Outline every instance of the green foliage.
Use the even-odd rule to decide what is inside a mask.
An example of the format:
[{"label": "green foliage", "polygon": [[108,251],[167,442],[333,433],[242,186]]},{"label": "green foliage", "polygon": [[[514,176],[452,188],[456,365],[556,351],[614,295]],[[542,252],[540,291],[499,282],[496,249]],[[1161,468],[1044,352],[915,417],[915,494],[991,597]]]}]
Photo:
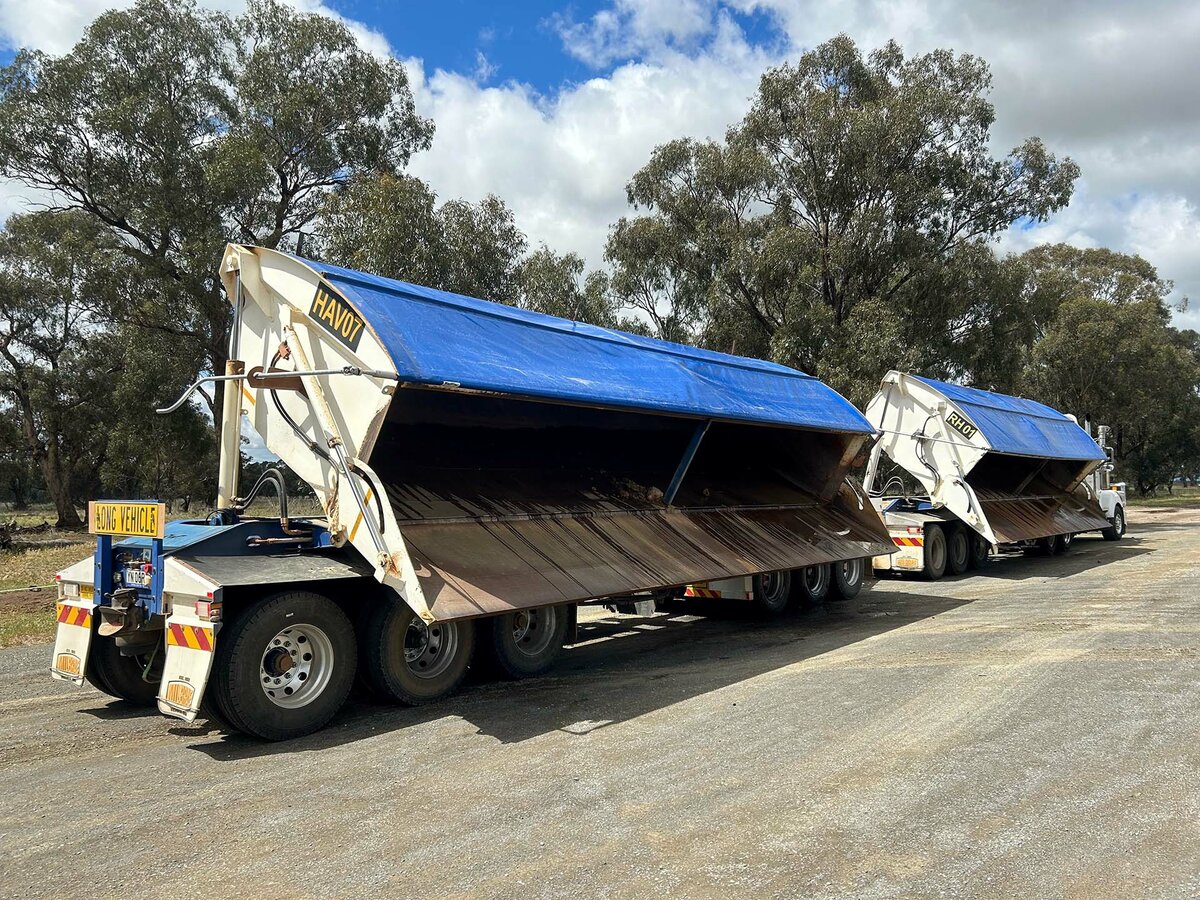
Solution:
[{"label": "green foliage", "polygon": [[460,199],[440,204],[427,184],[411,176],[384,173],[361,176],[328,198],[323,213],[323,256],[333,262],[372,273],[599,325],[644,330],[640,322],[621,318],[606,276],[595,271],[584,277],[585,261],[575,253],[561,255],[544,246],[526,256],[527,239],[515,223],[512,212],[499,198],[489,195],[476,204]]},{"label": "green foliage", "polygon": [[223,370],[231,315],[214,275],[223,244],[232,239],[273,247],[285,244],[312,221],[327,194],[363,171],[394,172],[430,140],[432,124],[416,115],[404,70],[396,60],[380,60],[360,48],[344,24],[270,0],[253,0],[239,19],[199,8],[193,0],[140,0],[130,9],[102,13],[71,52],[58,58],[23,50],[0,75],[0,173],[49,193],[57,205],[77,210],[109,236],[108,247],[136,269],[143,282],[134,309],[112,310],[113,316],[193,343],[210,371]]},{"label": "green foliage", "polygon": [[361,176],[327,199],[323,216],[323,257],[339,264],[448,291],[511,303],[517,301],[517,273],[527,240],[515,224],[512,213],[500,199],[490,195],[476,205],[458,199],[438,206],[436,197],[427,184],[410,176],[381,173]]},{"label": "green foliage", "polygon": [[1025,392],[1051,405],[1114,427],[1118,472],[1144,494],[1171,483],[1176,476],[1200,472],[1200,350],[1195,332],[1177,330],[1169,325],[1170,313],[1165,301],[1172,288],[1145,259],[1102,249],[1079,249],[1058,244],[1029,251],[1021,261],[1027,268],[1030,305],[1042,314],[1021,385]]},{"label": "green foliage", "polygon": [[[893,42],[864,58],[850,39],[841,36],[764,75],[748,115],[719,143],[679,139],[659,147],[628,185],[629,202],[647,214],[617,222],[609,239],[608,256],[616,268],[612,281],[621,298],[643,310],[660,330],[688,334],[714,348],[765,356],[814,372],[856,400],[869,394],[882,371],[899,364],[946,373],[964,370],[981,324],[987,324],[993,260],[986,243],[1019,219],[1041,220],[1068,202],[1078,170],[1069,160],[1059,162],[1032,138],[1001,159],[993,158],[988,147],[994,112],[986,97],[991,78],[981,59],[940,51],[907,59]],[[885,341],[862,346],[863,331],[883,333]]]}]

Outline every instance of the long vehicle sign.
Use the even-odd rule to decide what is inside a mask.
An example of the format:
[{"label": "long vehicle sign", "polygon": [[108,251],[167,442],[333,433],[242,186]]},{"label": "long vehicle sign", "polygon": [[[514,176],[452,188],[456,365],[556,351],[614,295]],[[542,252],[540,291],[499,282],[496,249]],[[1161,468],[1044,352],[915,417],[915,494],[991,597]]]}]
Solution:
[{"label": "long vehicle sign", "polygon": [[130,502],[114,501],[90,501],[88,515],[89,531],[94,534],[156,538],[161,539],[165,535],[166,512],[165,503]]}]

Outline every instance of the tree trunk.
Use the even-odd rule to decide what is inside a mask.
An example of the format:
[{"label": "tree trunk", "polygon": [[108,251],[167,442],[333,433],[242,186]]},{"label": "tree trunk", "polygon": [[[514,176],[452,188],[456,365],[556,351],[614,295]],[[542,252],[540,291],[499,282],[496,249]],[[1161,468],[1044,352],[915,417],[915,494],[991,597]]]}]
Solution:
[{"label": "tree trunk", "polygon": [[40,461],[47,489],[54,503],[58,518],[55,527],[64,529],[81,528],[83,523],[70,495],[68,479],[64,472],[56,440],[51,436]]}]

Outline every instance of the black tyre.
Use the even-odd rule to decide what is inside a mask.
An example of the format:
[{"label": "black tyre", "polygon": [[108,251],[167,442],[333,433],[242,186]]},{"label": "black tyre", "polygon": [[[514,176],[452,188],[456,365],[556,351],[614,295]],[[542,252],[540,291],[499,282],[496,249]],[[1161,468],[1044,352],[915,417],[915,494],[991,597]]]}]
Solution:
[{"label": "black tyre", "polygon": [[492,668],[505,677],[517,679],[538,675],[550,668],[561,654],[568,629],[569,610],[567,606],[547,606],[479,619],[477,624],[479,650],[485,654]]},{"label": "black tyre", "polygon": [[988,541],[980,535],[972,531],[970,534],[970,556],[969,565],[971,569],[979,569],[984,567],[989,562],[990,545]]},{"label": "black tyre", "polygon": [[158,680],[146,681],[142,675],[150,661],[149,655],[127,656],[122,655],[113,638],[106,638],[93,634],[88,657],[86,677],[93,685],[103,692],[138,706],[155,706],[159,687]]},{"label": "black tyre", "polygon": [[1054,538],[1056,554],[1062,554],[1068,552],[1074,540],[1074,534],[1068,533],[1058,535]]},{"label": "black tyre", "polygon": [[365,679],[372,690],[383,697],[409,705],[418,705],[436,701],[452,693],[466,674],[475,645],[476,628],[472,622],[438,622],[427,625],[396,595],[377,598],[367,616],[362,638],[362,656]]},{"label": "black tyre", "polygon": [[1115,506],[1113,518],[1110,520],[1112,524],[1101,532],[1104,539],[1110,541],[1116,541],[1121,539],[1124,535],[1126,531],[1126,523],[1125,516],[1122,506]]},{"label": "black tyre", "polygon": [[861,591],[866,581],[869,563],[868,559],[859,558],[831,564],[832,586],[828,599],[836,601],[850,600],[856,597]]},{"label": "black tyre", "polygon": [[945,535],[941,526],[926,526],[924,533],[924,576],[926,580],[933,581],[941,579],[945,573],[947,566],[947,544]]},{"label": "black tyre", "polygon": [[268,596],[245,609],[223,628],[217,639],[210,690],[220,716],[239,731],[268,740],[284,740],[302,736],[322,728],[342,707],[354,682],[357,660],[357,650],[353,628],[345,613],[329,598],[315,593],[298,591]]},{"label": "black tyre", "polygon": [[832,581],[831,568],[830,564],[821,564],[794,570],[793,575],[793,595],[801,608],[809,608],[822,602],[828,595]]},{"label": "black tyre", "polygon": [[951,575],[962,575],[968,570],[970,562],[970,540],[967,529],[961,525],[951,525],[946,532],[947,554],[947,570]]},{"label": "black tyre", "polygon": [[787,610],[792,597],[793,585],[796,579],[790,570],[763,573],[754,576],[752,580],[753,605],[759,613],[769,616],[780,615]]},{"label": "black tyre", "polygon": [[1042,556],[1052,556],[1056,555],[1058,549],[1056,536],[1038,538],[1036,543],[1035,554]]}]

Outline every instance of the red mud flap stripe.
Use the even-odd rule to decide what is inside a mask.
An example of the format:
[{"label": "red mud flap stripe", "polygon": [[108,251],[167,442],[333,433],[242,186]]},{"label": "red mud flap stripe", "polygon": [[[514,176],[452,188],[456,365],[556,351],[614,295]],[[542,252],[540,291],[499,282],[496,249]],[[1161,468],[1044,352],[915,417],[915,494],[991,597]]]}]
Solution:
[{"label": "red mud flap stripe", "polygon": [[57,604],[57,623],[73,625],[84,628],[91,628],[91,613],[86,609],[80,607],[63,604]]},{"label": "red mud flap stripe", "polygon": [[892,540],[896,546],[918,547],[923,546],[923,538],[901,537],[893,537]]},{"label": "red mud flap stripe", "polygon": [[170,624],[168,628],[167,641],[168,646],[175,646],[204,651],[211,652],[213,648],[213,635],[211,629],[179,624]]},{"label": "red mud flap stripe", "polygon": [[699,587],[688,585],[685,591],[685,597],[718,598],[722,596],[720,591],[703,587]]}]

